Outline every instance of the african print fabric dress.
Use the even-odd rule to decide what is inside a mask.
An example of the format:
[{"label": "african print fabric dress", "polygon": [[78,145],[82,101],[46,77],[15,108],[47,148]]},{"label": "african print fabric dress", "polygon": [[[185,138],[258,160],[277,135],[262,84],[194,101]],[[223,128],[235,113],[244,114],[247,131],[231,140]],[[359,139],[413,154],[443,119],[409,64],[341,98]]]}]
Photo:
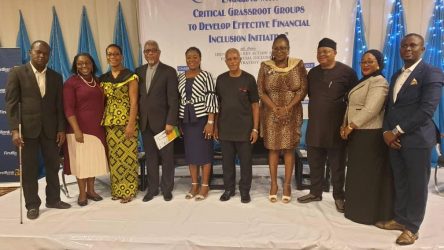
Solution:
[{"label": "african print fabric dress", "polygon": [[264,147],[271,150],[294,149],[299,145],[301,134],[301,127],[303,120],[303,113],[301,101],[304,99],[307,93],[307,73],[303,61],[295,58],[288,58],[288,67],[284,68],[280,68],[275,65],[274,61],[270,60],[262,63],[259,72],[257,81],[259,96],[267,94],[271,101],[279,107],[283,107],[289,105],[295,97],[300,101],[283,116],[279,116],[270,108],[263,104],[260,107],[260,133],[264,140]]},{"label": "african print fabric dress", "polygon": [[101,85],[104,90],[106,101],[104,116],[101,124],[106,128],[106,139],[108,147],[108,156],[110,168],[111,186],[111,196],[118,198],[127,198],[136,196],[138,185],[138,170],[139,166],[137,158],[137,151],[138,141],[136,136],[130,139],[125,139],[125,128],[128,123],[130,110],[129,83],[133,80],[138,80],[137,76],[128,69],[123,69],[115,79],[110,71],[100,77]]}]

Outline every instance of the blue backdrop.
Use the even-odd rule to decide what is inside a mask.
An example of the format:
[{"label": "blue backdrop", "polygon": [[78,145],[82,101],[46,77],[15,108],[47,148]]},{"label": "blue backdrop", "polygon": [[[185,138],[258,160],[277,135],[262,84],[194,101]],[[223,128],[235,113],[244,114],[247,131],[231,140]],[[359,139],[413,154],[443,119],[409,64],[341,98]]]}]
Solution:
[{"label": "blue backdrop", "polygon": [[11,133],[7,121],[5,107],[5,88],[7,79],[7,75],[12,67],[16,66],[21,64],[21,52],[19,48],[0,48],[0,163],[0,183],[7,182],[19,182],[19,173],[18,154],[17,149],[13,145],[11,139]]}]

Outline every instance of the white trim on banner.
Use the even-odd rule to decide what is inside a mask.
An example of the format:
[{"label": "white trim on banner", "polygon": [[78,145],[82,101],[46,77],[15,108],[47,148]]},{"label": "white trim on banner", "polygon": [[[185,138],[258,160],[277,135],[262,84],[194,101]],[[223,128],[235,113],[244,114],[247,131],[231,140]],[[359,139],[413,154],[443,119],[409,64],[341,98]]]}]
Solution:
[{"label": "white trim on banner", "polygon": [[140,41],[142,46],[146,40],[157,40],[161,50],[161,61],[168,64],[180,71],[186,70],[185,55],[186,49],[192,46],[198,47],[202,52],[202,68],[212,73],[214,77],[226,71],[227,67],[224,62],[224,54],[227,49],[233,47],[241,51],[242,63],[241,68],[256,76],[261,62],[270,58],[272,42],[277,35],[283,33],[287,35],[290,41],[290,56],[302,59],[308,68],[317,65],[316,50],[319,40],[325,37],[331,38],[337,42],[337,60],[350,65],[352,56],[355,13],[356,0],[335,0],[323,1],[301,0],[184,0],[179,2],[175,0],[139,0],[139,21]]}]

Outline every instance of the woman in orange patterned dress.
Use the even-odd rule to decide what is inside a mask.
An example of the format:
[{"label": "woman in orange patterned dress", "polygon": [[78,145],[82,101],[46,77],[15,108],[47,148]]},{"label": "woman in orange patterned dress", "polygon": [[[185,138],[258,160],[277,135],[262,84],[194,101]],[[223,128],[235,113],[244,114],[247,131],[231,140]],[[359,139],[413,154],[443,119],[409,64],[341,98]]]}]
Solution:
[{"label": "woman in orange patterned dress", "polygon": [[276,202],[278,189],[277,180],[277,170],[280,152],[282,151],[284,155],[285,169],[285,176],[283,190],[282,202],[287,203],[291,201],[291,182],[295,159],[294,152],[299,143],[301,134],[301,126],[303,121],[302,108],[301,102],[305,97],[307,93],[307,73],[302,60],[289,57],[289,41],[285,34],[281,34],[274,39],[272,47],[272,59],[262,62],[259,72],[258,79],[258,90],[261,101],[260,111],[261,125],[261,135],[264,140],[264,145],[269,151],[269,163],[271,182],[269,197],[270,202]]}]

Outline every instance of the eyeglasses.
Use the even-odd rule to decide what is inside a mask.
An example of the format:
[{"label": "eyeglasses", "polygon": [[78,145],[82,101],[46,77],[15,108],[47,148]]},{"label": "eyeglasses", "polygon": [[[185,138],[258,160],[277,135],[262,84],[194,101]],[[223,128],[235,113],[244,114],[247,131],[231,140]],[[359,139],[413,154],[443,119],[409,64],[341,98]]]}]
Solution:
[{"label": "eyeglasses", "polygon": [[107,57],[117,57],[122,55],[119,53],[107,53]]},{"label": "eyeglasses", "polygon": [[155,49],[145,49],[144,52],[146,54],[152,53],[156,53],[160,51],[161,50]]},{"label": "eyeglasses", "polygon": [[92,65],[91,64],[93,63],[86,61],[88,62],[78,62],[75,64],[79,67]]},{"label": "eyeglasses", "polygon": [[272,50],[275,51],[287,51],[288,49],[288,47],[273,47]]},{"label": "eyeglasses", "polygon": [[376,61],[361,61],[360,64],[363,65],[372,65],[376,63]]}]

